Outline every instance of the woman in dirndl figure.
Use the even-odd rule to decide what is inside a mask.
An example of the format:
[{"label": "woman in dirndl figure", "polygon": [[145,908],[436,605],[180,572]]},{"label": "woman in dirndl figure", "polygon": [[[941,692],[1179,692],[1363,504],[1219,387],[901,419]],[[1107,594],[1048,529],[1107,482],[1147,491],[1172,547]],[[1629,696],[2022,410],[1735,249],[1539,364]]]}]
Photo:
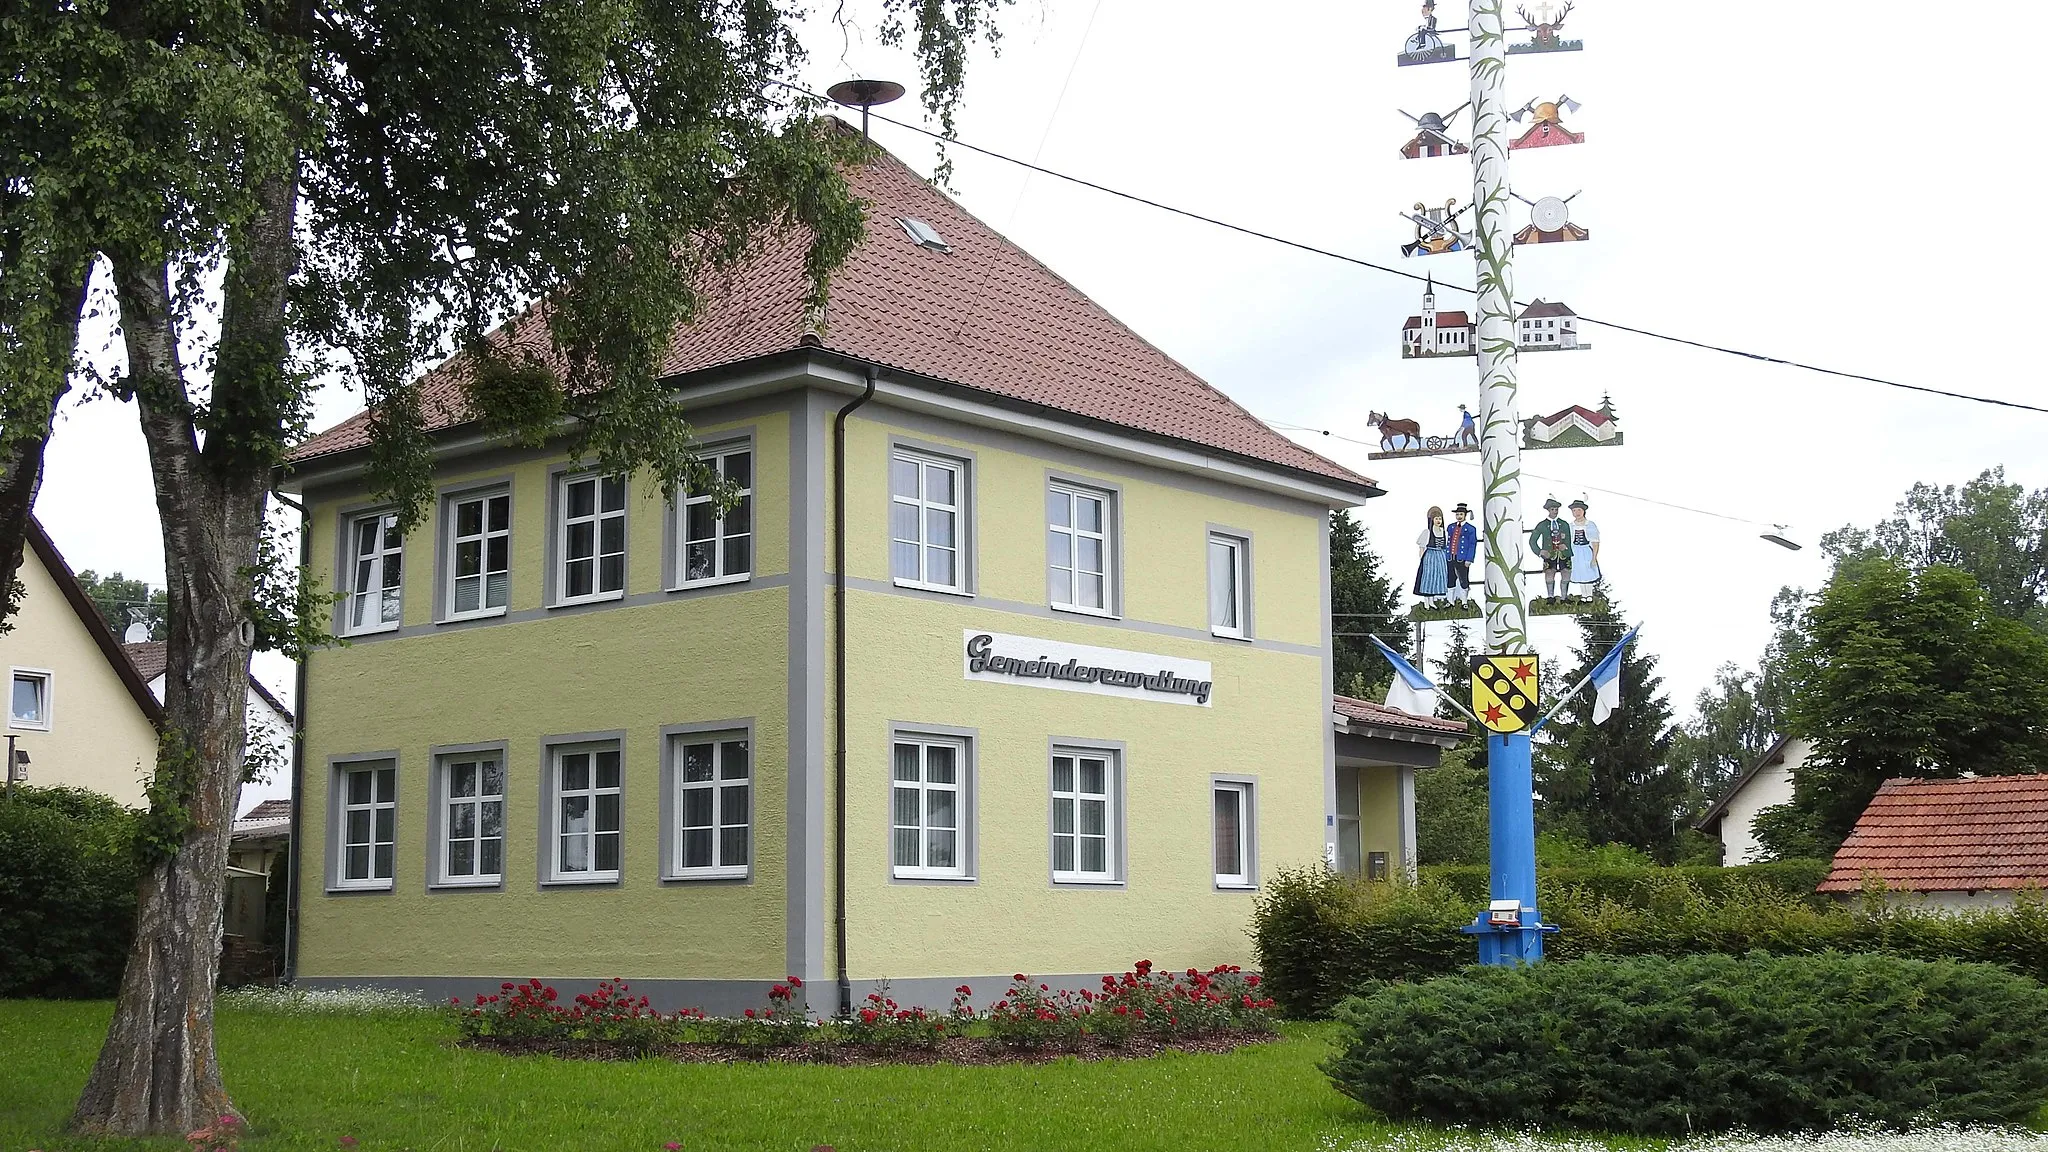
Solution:
[{"label": "woman in dirndl figure", "polygon": [[1590,598],[1597,595],[1597,587],[1603,577],[1599,561],[1601,537],[1597,524],[1587,519],[1588,503],[1581,497],[1568,505],[1572,515],[1570,527],[1572,548],[1571,579],[1574,586],[1584,586],[1583,595]]},{"label": "woman in dirndl figure", "polygon": [[1440,507],[1433,506],[1428,509],[1426,529],[1418,537],[1419,561],[1413,588],[1414,594],[1427,599],[1434,604],[1442,604],[1447,593],[1448,571],[1448,541],[1443,512]]}]

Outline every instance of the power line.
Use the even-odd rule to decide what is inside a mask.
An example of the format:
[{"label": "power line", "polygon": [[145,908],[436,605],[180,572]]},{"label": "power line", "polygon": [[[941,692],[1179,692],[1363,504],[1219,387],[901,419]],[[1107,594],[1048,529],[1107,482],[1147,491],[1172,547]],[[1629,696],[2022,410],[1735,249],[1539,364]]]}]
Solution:
[{"label": "power line", "polygon": [[[871,118],[935,139],[947,147],[956,147],[1092,190],[1251,237],[1387,274],[1413,280],[1430,280],[1433,274],[1422,275],[1188,210],[1061,172],[870,110]],[[2048,408],[2022,402],[1901,382],[1667,334],[1628,324],[1579,314],[1579,321],[1662,341],[1840,378],[1932,395],[2048,414]],[[818,99],[826,98],[806,88],[778,80],[779,85]],[[1439,282],[1438,286],[1476,295],[1475,288]]]}]

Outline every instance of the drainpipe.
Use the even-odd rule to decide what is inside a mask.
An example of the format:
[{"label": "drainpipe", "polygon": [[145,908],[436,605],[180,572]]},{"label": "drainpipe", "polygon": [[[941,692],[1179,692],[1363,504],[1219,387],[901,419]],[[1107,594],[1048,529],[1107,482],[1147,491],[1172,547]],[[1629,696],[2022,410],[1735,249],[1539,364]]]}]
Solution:
[{"label": "drainpipe", "polygon": [[[295,662],[291,778],[292,803],[288,834],[287,893],[284,950],[280,979],[285,984],[295,983],[300,909],[300,872],[302,855],[304,806],[304,738],[307,703],[307,662],[303,653]],[[304,505],[279,493],[274,493],[279,500],[299,513],[301,579],[306,580],[310,564],[310,518]]]},{"label": "drainpipe", "polygon": [[852,995],[847,958],[847,821],[846,817],[847,753],[846,520],[846,427],[849,416],[873,398],[878,382],[880,368],[869,366],[863,393],[838,411],[834,431],[835,677],[836,766],[835,771],[835,943],[839,1017],[851,1016]]}]

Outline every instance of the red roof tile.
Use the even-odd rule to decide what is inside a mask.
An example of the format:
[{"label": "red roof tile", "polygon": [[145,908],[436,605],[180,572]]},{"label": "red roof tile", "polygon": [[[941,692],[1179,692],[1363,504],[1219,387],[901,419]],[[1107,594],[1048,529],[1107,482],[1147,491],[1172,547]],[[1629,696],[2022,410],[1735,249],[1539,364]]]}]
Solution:
[{"label": "red roof tile", "polygon": [[[662,367],[665,374],[690,373],[808,346],[1052,410],[1211,449],[1351,487],[1371,486],[1372,481],[1287,439],[1119,322],[1066,281],[995,232],[890,154],[848,174],[853,191],[869,208],[866,236],[832,278],[823,332],[812,331],[805,312],[804,235],[770,236],[755,254],[726,273],[706,273],[699,316],[676,331]],[[431,431],[471,420],[460,392],[460,360],[444,363],[421,377],[422,406]],[[368,441],[366,418],[361,413],[301,443],[292,459],[302,461],[363,447]],[[531,309],[495,336],[538,351],[546,345],[544,325]],[[946,253],[920,246],[896,222],[904,216],[930,223],[951,247]]]},{"label": "red roof tile", "polygon": [[1333,695],[1333,711],[1347,719],[1367,724],[1404,728],[1434,733],[1463,735],[1469,729],[1464,722],[1414,714],[1376,702],[1340,695]]},{"label": "red roof tile", "polygon": [[1526,319],[1552,317],[1573,317],[1577,314],[1566,305],[1560,302],[1548,302],[1538,299],[1526,308],[1520,315],[1519,319]]},{"label": "red roof tile", "polygon": [[1608,423],[1611,418],[1603,413],[1585,408],[1582,406],[1574,405],[1563,410],[1540,418],[1539,422],[1546,426],[1558,424],[1572,414],[1576,413],[1589,424],[1596,426]]},{"label": "red roof tile", "polygon": [[[1462,311],[1437,312],[1436,326],[1440,329],[1472,326],[1468,313]],[[1421,325],[1421,316],[1409,316],[1403,326],[1403,330],[1419,329]]]},{"label": "red roof tile", "polygon": [[1831,874],[1818,886],[1821,892],[1852,892],[1859,889],[1866,873],[1881,877],[1890,888],[1913,891],[2006,890],[2033,884],[2048,886],[2048,774],[1956,779],[1895,779],[1884,782],[1835,856]]}]

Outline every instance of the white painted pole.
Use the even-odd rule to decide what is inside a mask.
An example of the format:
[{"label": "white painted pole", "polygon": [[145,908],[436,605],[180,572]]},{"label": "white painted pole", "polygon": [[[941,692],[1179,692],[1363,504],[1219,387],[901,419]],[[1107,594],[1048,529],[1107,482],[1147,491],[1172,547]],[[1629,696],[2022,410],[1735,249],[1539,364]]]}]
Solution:
[{"label": "white painted pole", "polygon": [[1514,229],[1510,219],[1511,189],[1508,178],[1509,122],[1503,96],[1506,55],[1501,0],[1471,0],[1468,24],[1473,122],[1473,201],[1477,302],[1476,332],[1483,497],[1485,650],[1489,652],[1529,652],[1526,605],[1521,584],[1523,548],[1519,457],[1522,429],[1519,415],[1512,262]]}]

